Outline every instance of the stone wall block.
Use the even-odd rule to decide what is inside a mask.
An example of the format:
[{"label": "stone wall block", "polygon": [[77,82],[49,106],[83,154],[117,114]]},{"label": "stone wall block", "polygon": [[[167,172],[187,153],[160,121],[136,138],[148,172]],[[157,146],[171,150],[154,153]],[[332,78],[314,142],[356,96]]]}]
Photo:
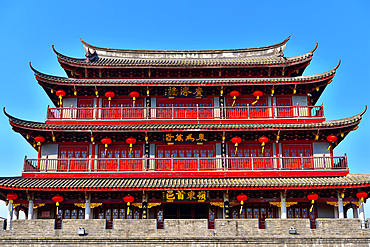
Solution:
[{"label": "stone wall block", "polygon": [[312,235],[310,227],[310,220],[308,219],[266,219],[266,228],[264,232],[266,236],[289,236],[289,230],[292,226],[293,227],[297,230],[297,234],[301,235],[308,236]]}]

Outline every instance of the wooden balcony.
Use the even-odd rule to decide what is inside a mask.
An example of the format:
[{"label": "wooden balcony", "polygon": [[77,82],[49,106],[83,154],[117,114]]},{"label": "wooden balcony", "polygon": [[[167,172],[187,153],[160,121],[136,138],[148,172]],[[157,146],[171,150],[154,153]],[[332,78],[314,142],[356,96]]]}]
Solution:
[{"label": "wooden balcony", "polygon": [[104,158],[82,159],[77,158],[63,159],[29,159],[25,158],[23,173],[41,173],[45,174],[66,173],[68,177],[71,174],[99,174],[99,177],[104,177],[104,174],[115,174],[121,177],[175,177],[220,176],[224,177],[261,176],[271,176],[271,174],[278,174],[275,176],[302,176],[302,174],[309,174],[317,176],[323,176],[323,174],[339,174],[334,171],[344,171],[348,172],[347,160],[346,156],[336,157],[324,157],[232,157],[218,158],[214,157],[182,158]]},{"label": "wooden balcony", "polygon": [[323,105],[319,106],[252,106],[249,105],[241,107],[153,107],[112,107],[76,108],[72,107],[68,108],[47,108],[47,122],[72,121],[103,121],[107,120],[120,121],[136,121],[141,120],[154,123],[154,122],[183,121],[197,121],[206,120],[210,121],[225,120],[231,120],[234,122],[240,120],[259,120],[263,119],[272,120],[292,120],[296,122],[299,119],[324,121],[324,116]]}]

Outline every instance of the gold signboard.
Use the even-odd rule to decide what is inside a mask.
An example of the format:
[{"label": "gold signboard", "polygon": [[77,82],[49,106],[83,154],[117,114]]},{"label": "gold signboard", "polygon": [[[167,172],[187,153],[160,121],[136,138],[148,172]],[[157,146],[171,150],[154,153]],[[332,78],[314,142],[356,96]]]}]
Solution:
[{"label": "gold signboard", "polygon": [[207,200],[209,200],[209,191],[184,191],[182,190],[176,191],[170,190],[172,191],[166,191],[162,192],[163,194],[163,200],[168,201],[166,202],[183,201],[194,201],[203,202]]},{"label": "gold signboard", "polygon": [[182,87],[171,87],[165,88],[164,95],[164,97],[168,97],[169,99],[173,99],[176,97],[193,97],[198,98],[198,99],[203,97],[206,96],[206,90],[200,87],[192,87],[184,86]]},{"label": "gold signboard", "polygon": [[208,141],[208,135],[205,133],[197,133],[171,132],[172,133],[167,133],[163,135],[163,143],[166,143],[170,145],[172,144],[179,143],[196,143],[202,145],[200,144],[207,143]]}]

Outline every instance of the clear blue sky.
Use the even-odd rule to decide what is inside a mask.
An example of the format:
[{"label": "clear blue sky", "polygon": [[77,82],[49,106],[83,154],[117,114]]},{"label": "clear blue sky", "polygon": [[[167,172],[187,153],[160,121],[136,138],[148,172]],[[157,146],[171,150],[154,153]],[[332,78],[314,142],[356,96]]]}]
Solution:
[{"label": "clear blue sky", "polygon": [[[46,114],[46,108],[51,102],[44,91],[37,83],[28,65],[30,61],[37,70],[54,75],[65,76],[51,48],[52,44],[61,53],[74,57],[84,57],[84,51],[79,36],[93,45],[104,47],[136,49],[216,49],[258,47],[277,43],[292,35],[285,51],[285,56],[296,56],[312,50],[318,41],[319,45],[310,66],[305,70],[305,75],[324,72],[336,67],[339,58],[342,62],[333,81],[326,89],[317,104],[324,104],[325,114],[328,120],[343,118],[355,115],[364,109],[365,104],[369,104],[370,74],[370,1],[340,1],[336,0],[328,1],[213,1],[4,1],[0,2],[1,57],[0,61],[1,79],[1,88],[0,107],[5,106],[9,113],[19,118],[36,121],[44,121]],[[24,156],[37,157],[36,151],[18,134],[12,131],[7,118],[0,113],[0,176],[19,176],[22,170]],[[366,113],[359,129],[349,134],[345,140],[335,150],[335,155],[347,154],[351,173],[370,173],[370,114]],[[0,216],[6,217],[4,203],[0,201]],[[370,217],[370,206],[367,206],[367,217]]]}]

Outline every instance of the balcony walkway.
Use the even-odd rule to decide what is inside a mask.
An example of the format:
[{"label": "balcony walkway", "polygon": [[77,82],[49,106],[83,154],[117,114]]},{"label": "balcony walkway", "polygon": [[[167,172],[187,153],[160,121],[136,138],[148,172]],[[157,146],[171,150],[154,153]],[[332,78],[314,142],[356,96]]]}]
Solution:
[{"label": "balcony walkway", "polygon": [[347,159],[345,155],[341,157],[234,157],[218,158],[212,157],[200,158],[105,158],[83,159],[74,158],[66,159],[25,159],[24,168],[24,173],[43,173],[44,175],[54,173],[78,174],[93,173],[101,175],[114,173],[122,176],[141,177],[139,176],[156,177],[163,177],[220,176],[269,176],[273,174],[277,174],[277,176],[301,176],[304,174],[309,174],[317,176],[321,176],[330,172],[337,175],[337,171],[346,171],[344,175],[348,173]]},{"label": "balcony walkway", "polygon": [[279,119],[283,120],[291,119],[296,121],[298,119],[319,119],[323,122],[324,116],[323,106],[248,106],[236,107],[150,107],[109,107],[79,108],[70,107],[68,108],[47,108],[47,121],[74,120],[115,120],[128,121],[147,120],[151,121],[172,120],[185,120],[189,121],[196,120],[244,120],[248,119],[252,120],[256,119]]}]

